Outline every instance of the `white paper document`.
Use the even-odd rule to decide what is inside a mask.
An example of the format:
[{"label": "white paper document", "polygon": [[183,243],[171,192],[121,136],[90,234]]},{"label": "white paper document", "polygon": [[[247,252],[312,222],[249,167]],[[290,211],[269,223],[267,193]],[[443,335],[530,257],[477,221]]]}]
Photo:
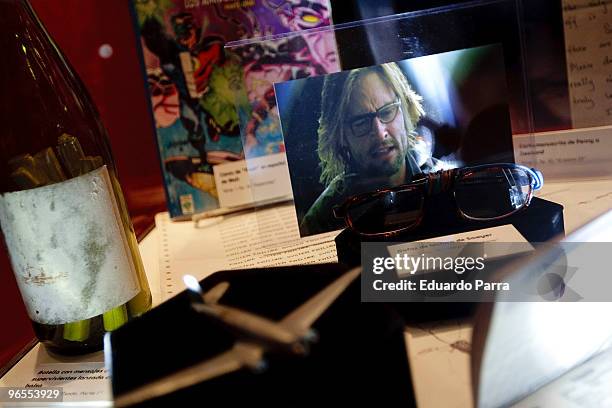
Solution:
[{"label": "white paper document", "polygon": [[435,407],[460,408],[473,406],[472,399],[470,371],[470,361],[472,328],[470,323],[466,321],[450,321],[406,326],[405,339],[410,366],[414,393],[417,405],[422,408]]},{"label": "white paper document", "polygon": [[608,211],[612,208],[612,179],[608,180],[596,180],[576,182],[552,183],[545,183],[538,197],[562,204],[564,208],[565,233],[569,234],[588,222]]},{"label": "white paper document", "polygon": [[7,408],[11,407],[38,406],[73,406],[112,407],[112,395],[110,377],[103,361],[103,352],[99,352],[77,357],[62,357],[63,362],[48,353],[44,347],[39,343],[14,367],[4,376],[0,380],[0,387],[25,388],[29,389],[62,388],[63,402],[46,402],[42,404],[31,402],[15,404],[6,402],[0,402],[0,407]]},{"label": "white paper document", "polygon": [[290,204],[265,209],[201,220],[197,227],[191,222],[171,222],[167,213],[161,213],[156,216],[156,226],[160,232],[160,263],[162,296],[165,300],[184,290],[182,275],[189,274],[200,280],[217,271],[232,269],[337,262],[337,254],[334,240],[339,231],[304,238],[300,238],[294,206]]}]

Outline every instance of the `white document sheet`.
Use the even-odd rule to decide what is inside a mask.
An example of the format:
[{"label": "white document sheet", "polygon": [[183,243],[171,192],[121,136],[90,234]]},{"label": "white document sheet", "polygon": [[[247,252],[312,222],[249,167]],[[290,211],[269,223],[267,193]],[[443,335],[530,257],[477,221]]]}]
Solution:
[{"label": "white document sheet", "polygon": [[606,212],[612,208],[612,179],[605,180],[579,181],[559,183],[544,183],[543,190],[537,195],[541,198],[562,204],[564,207],[564,213],[565,231],[566,235],[574,231],[583,225]]},{"label": "white document sheet", "polygon": [[409,359],[414,392],[417,404],[421,408],[436,407],[461,408],[473,406],[470,375],[470,362],[472,327],[470,321],[457,321],[430,323],[418,325],[410,325],[406,327],[405,340]]},{"label": "white document sheet", "polygon": [[334,240],[339,231],[304,238],[300,239],[294,206],[289,204],[243,213],[226,215],[200,221],[197,226],[192,222],[172,222],[167,213],[161,213],[156,216],[156,226],[159,230],[161,288],[162,298],[167,299],[182,291],[184,287],[182,276],[188,273],[200,280],[220,270],[337,262],[337,254]]},{"label": "white document sheet", "polygon": [[39,389],[61,387],[63,392],[63,401],[55,403],[46,402],[42,403],[31,402],[14,404],[9,402],[0,402],[0,407],[6,408],[27,406],[34,407],[48,406],[97,407],[112,407],[112,395],[109,374],[104,365],[104,355],[102,351],[82,356],[69,357],[71,356],[57,357],[48,353],[45,348],[39,343],[4,376],[0,380],[0,387],[9,387]]}]

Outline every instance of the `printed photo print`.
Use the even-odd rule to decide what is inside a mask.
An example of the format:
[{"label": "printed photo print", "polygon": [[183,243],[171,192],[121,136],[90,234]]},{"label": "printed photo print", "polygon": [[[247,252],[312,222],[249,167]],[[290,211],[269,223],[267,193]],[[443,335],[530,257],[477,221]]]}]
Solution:
[{"label": "printed photo print", "polygon": [[408,183],[417,175],[457,167],[488,163],[514,162],[511,125],[502,45],[489,45],[377,65],[321,76],[301,79],[275,84],[275,88],[301,237],[344,228],[343,220],[334,217],[333,208],[340,205],[353,195]]}]

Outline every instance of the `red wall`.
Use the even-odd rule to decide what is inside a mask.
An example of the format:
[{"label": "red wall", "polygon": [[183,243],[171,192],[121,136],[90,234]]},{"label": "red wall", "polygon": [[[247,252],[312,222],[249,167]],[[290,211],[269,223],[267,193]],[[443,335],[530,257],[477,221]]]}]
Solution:
[{"label": "red wall", "polygon": [[[149,115],[145,89],[136,48],[136,41],[129,8],[129,1],[120,0],[95,1],[91,0],[30,0],[43,23],[84,82],[96,104],[109,134],[119,176],[137,234],[142,235],[153,223],[154,213],[165,210],[165,201],[152,121]],[[0,368],[34,336],[16,285],[5,251],[2,247],[0,254],[0,307],[3,312],[0,317]],[[102,58],[99,53],[100,47],[109,44],[113,51],[109,58]]]}]

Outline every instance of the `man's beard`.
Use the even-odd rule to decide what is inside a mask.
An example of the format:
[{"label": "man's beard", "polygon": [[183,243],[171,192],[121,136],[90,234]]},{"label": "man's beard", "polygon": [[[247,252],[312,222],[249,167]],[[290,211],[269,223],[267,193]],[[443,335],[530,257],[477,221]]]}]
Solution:
[{"label": "man's beard", "polygon": [[[387,139],[386,141],[370,149],[369,153],[370,159],[367,163],[363,163],[364,176],[373,177],[389,177],[397,173],[401,169],[405,159],[403,150],[397,141],[393,139]],[[395,156],[390,162],[387,158],[381,159],[377,153],[380,150],[384,150],[389,148],[391,152]]]},{"label": "man's beard", "polygon": [[387,161],[379,162],[370,162],[364,170],[364,176],[371,177],[389,177],[395,175],[399,171],[400,171],[405,160],[404,156],[398,153],[395,158],[392,162]]},{"label": "man's beard", "polygon": [[394,175],[401,170],[405,162],[405,154],[403,154],[402,150],[398,148],[396,157],[391,161],[383,161],[371,159],[366,162],[356,163],[354,161],[350,164],[351,172],[357,173],[359,176],[369,179],[362,181],[369,184],[373,182],[380,184],[385,184],[385,179],[386,179]]}]

